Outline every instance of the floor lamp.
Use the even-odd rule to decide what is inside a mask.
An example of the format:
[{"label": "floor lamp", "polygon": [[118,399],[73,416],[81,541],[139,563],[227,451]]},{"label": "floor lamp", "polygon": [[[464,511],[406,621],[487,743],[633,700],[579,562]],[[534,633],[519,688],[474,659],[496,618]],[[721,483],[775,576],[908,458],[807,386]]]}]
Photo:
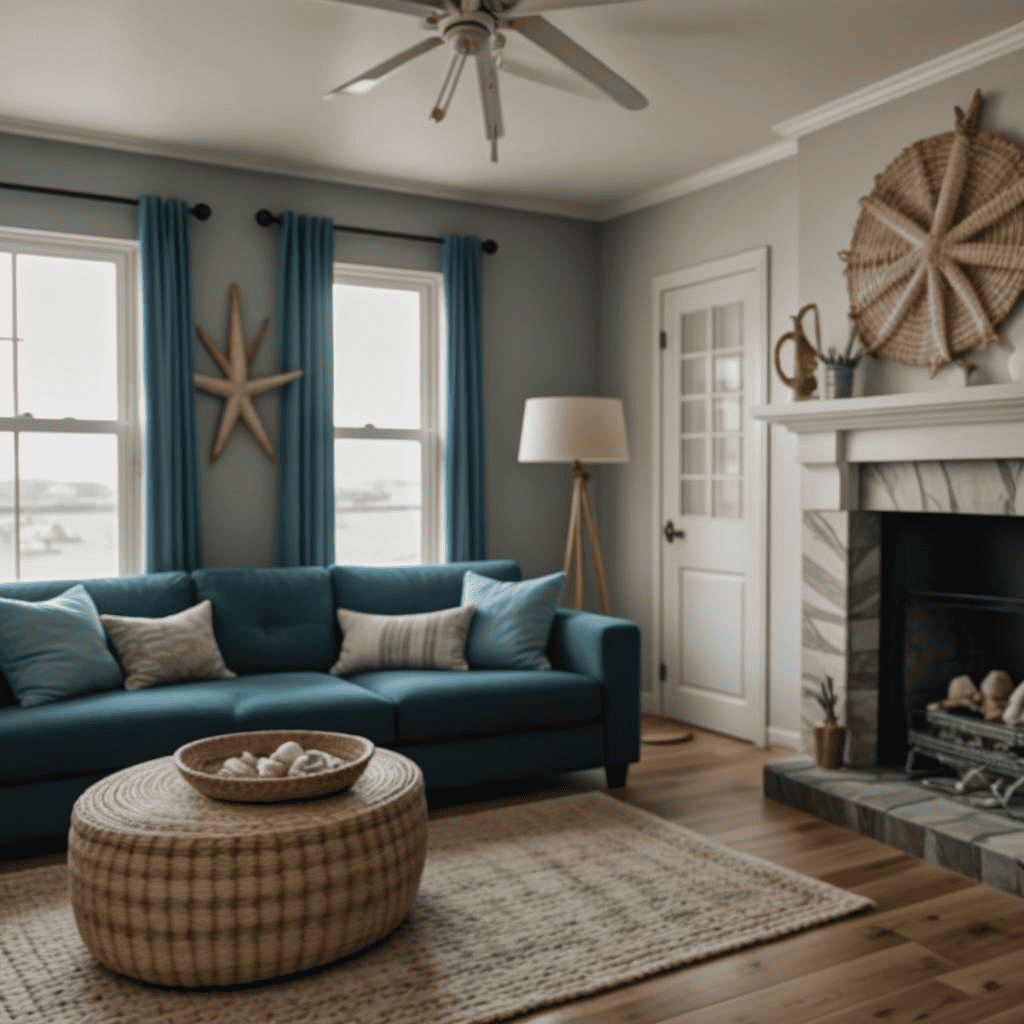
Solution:
[{"label": "floor lamp", "polygon": [[582,463],[619,463],[628,461],[628,455],[623,407],[621,399],[600,397],[539,397],[526,399],[518,458],[523,463],[571,462],[573,484],[563,570],[569,576],[575,560],[575,608],[582,609],[584,605],[583,554],[583,531],[585,522],[593,553],[601,613],[611,615],[605,572],[599,544],[596,518],[589,486],[589,476]]}]

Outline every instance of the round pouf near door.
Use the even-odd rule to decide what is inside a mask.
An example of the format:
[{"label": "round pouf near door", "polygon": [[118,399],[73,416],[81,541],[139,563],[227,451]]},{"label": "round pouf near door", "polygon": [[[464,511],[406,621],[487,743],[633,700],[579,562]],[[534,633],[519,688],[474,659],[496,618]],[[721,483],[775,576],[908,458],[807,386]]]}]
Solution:
[{"label": "round pouf near door", "polygon": [[205,798],[184,781],[170,756],[146,762],[108,776],[81,794],[73,809],[68,854],[71,901],[78,928],[90,953],[108,968],[137,979],[168,986],[191,987],[245,984],[316,967],[353,953],[382,938],[404,920],[416,899],[426,856],[427,815],[421,771],[409,758],[379,748],[357,783],[338,795],[298,803],[236,804]]}]

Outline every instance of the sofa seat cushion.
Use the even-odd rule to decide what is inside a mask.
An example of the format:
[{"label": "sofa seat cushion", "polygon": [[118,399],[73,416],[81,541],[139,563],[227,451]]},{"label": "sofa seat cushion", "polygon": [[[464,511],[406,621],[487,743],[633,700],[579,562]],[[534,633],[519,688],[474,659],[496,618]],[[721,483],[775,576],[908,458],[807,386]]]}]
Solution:
[{"label": "sofa seat cushion", "polygon": [[339,647],[331,579],[327,569],[322,567],[291,568],[219,568],[198,570],[193,574],[198,601],[209,599],[213,604],[214,630],[217,641],[228,667],[240,675],[282,672],[326,672],[337,659]]},{"label": "sofa seat cushion", "polygon": [[351,733],[364,736],[379,744],[391,743],[395,737],[395,708],[389,700],[351,682],[328,674],[293,672],[249,675],[234,681],[218,681],[217,686],[233,693],[235,730],[242,731],[262,729],[317,729]]},{"label": "sofa seat cushion", "polygon": [[414,742],[542,729],[595,722],[602,718],[602,685],[589,677],[561,671],[535,672],[516,670],[482,670],[463,672],[428,670],[380,670],[351,675],[351,682],[397,705],[397,737],[400,742]]},{"label": "sofa seat cushion", "polygon": [[129,692],[121,690],[93,693],[62,702],[31,707],[6,708],[0,711],[0,783],[104,772],[172,753],[178,746],[197,738],[235,730],[231,696],[199,681]]}]

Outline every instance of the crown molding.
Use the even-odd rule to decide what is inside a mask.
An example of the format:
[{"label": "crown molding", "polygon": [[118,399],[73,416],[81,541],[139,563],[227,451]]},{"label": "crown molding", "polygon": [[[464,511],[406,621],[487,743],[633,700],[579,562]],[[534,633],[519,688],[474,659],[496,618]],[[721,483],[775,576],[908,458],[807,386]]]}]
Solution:
[{"label": "crown molding", "polygon": [[441,200],[496,207],[589,221],[596,220],[592,204],[564,202],[533,197],[430,185],[425,183],[346,171],[311,162],[298,161],[178,143],[171,143],[10,118],[0,117],[0,132],[52,141],[135,153],[144,155],[213,165],[248,171],[296,177],[336,184],[394,192]]},{"label": "crown molding", "polygon": [[673,182],[608,205],[600,211],[599,220],[606,221],[698,191],[797,155],[798,145],[795,139],[772,144],[739,157],[716,165]]},{"label": "crown molding", "polygon": [[853,116],[947,79],[993,60],[1024,48],[1024,20],[1005,29],[873,84],[775,125],[773,131],[788,139],[795,140]]}]

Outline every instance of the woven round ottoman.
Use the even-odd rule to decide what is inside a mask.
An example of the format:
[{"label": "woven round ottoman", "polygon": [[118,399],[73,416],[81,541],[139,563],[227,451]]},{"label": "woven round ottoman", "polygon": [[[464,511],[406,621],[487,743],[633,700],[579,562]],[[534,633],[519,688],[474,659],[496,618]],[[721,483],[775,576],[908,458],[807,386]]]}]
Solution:
[{"label": "woven round ottoman", "polygon": [[205,798],[184,781],[170,756],[148,761],[109,776],[87,789],[73,806],[67,863],[72,907],[80,933],[91,954],[106,967],[139,980],[170,986],[191,987],[243,984],[313,968],[359,950],[387,935],[406,917],[415,901],[425,861],[427,813],[421,769],[402,755],[378,748],[362,776],[344,793],[299,803],[235,804]]}]

